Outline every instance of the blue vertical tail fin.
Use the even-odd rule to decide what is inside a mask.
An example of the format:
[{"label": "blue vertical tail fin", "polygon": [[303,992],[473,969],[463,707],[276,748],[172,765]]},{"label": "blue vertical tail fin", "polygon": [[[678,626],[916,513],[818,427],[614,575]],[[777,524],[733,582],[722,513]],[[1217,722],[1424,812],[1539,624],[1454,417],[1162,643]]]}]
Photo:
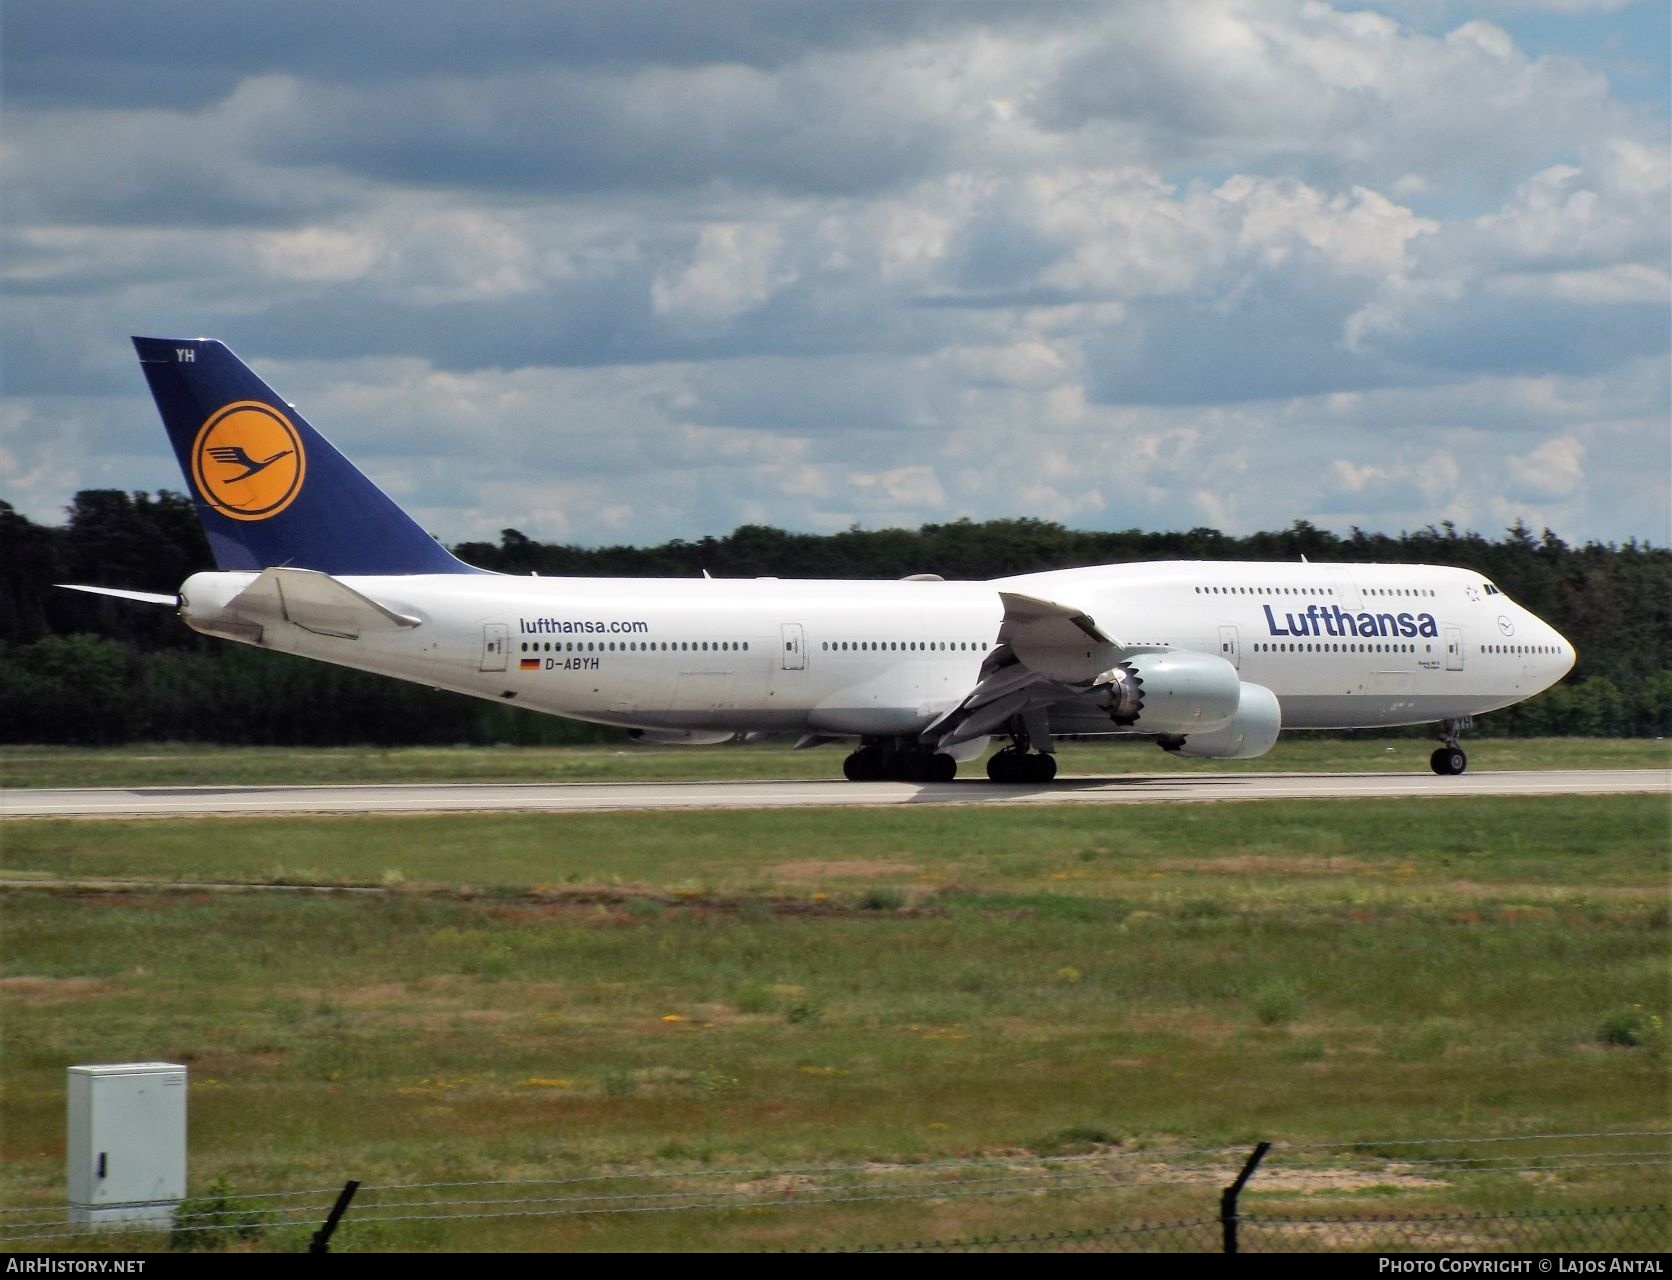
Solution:
[{"label": "blue vertical tail fin", "polygon": [[255,570],[283,566],[317,570],[334,575],[372,575],[479,572],[454,557],[340,453],[221,342],[217,341],[134,337],[135,348],[220,570]]}]

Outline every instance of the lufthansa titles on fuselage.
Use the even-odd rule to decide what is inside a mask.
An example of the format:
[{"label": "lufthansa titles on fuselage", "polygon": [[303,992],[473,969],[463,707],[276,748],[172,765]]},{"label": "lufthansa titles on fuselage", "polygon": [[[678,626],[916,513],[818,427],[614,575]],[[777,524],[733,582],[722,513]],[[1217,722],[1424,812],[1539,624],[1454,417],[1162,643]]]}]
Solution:
[{"label": "lufthansa titles on fuselage", "polygon": [[626,621],[574,620],[545,617],[527,618],[519,618],[519,633],[531,635],[618,634],[644,634],[649,632],[649,624],[644,621]]},{"label": "lufthansa titles on fuselage", "polygon": [[1408,612],[1390,613],[1352,612],[1337,606],[1321,606],[1313,603],[1300,613],[1284,612],[1281,622],[1269,604],[1262,606],[1269,634],[1273,636],[1318,636],[1374,638],[1389,637],[1439,637],[1438,625],[1434,615],[1426,612],[1413,614]]}]

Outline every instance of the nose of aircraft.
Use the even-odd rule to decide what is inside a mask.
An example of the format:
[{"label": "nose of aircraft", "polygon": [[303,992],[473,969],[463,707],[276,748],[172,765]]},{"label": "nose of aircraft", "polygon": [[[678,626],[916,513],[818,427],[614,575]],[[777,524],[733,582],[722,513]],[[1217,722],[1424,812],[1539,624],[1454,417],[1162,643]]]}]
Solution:
[{"label": "nose of aircraft", "polygon": [[1534,650],[1543,679],[1541,687],[1547,688],[1563,679],[1575,666],[1578,654],[1572,643],[1552,626],[1539,619],[1536,630],[1542,633],[1544,642]]}]

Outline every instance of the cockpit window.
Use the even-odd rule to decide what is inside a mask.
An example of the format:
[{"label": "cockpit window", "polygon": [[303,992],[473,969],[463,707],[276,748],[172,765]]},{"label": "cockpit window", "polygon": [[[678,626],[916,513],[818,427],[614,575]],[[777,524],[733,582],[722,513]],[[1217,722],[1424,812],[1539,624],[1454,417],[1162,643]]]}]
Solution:
[{"label": "cockpit window", "polygon": [[1484,589],[1487,595],[1498,595],[1502,593],[1496,586],[1489,582],[1484,582]]}]

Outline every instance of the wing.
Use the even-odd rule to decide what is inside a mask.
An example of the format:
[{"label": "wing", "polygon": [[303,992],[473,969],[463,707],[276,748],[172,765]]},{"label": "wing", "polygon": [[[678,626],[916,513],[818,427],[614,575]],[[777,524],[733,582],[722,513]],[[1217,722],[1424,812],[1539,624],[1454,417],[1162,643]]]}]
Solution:
[{"label": "wing", "polygon": [[946,750],[967,741],[994,733],[1014,717],[1032,718],[1052,704],[1080,694],[1119,662],[1124,650],[1120,642],[1103,631],[1086,611],[1070,604],[1012,592],[1000,592],[1004,613],[996,645],[982,665],[979,682],[963,700],[933,723],[921,736],[938,750]]}]

